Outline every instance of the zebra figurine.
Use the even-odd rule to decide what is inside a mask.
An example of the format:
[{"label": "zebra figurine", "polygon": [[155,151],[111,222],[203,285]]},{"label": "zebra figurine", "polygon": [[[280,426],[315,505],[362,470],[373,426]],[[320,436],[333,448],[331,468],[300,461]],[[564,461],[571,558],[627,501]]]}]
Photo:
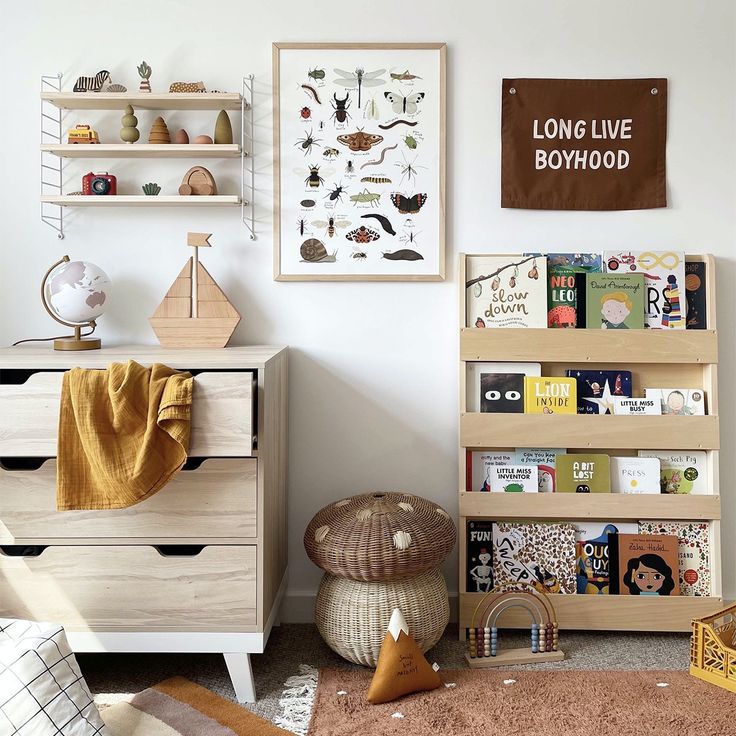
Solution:
[{"label": "zebra figurine", "polygon": [[73,88],[73,92],[100,92],[112,83],[109,71],[102,70],[92,77],[79,76]]}]

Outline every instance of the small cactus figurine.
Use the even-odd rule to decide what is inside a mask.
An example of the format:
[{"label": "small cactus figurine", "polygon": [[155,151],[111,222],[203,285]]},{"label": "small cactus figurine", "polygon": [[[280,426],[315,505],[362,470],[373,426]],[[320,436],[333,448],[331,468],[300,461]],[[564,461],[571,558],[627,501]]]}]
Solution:
[{"label": "small cactus figurine", "polygon": [[120,131],[120,138],[125,142],[133,144],[139,139],[140,133],[137,128],[138,120],[134,113],[134,108],[129,104],[125,109],[125,113],[121,119],[122,127]]},{"label": "small cactus figurine", "polygon": [[152,72],[152,67],[143,61],[137,68],[139,74],[141,78],[139,89],[142,92],[151,92],[150,79]]},{"label": "small cactus figurine", "polygon": [[146,184],[142,185],[142,189],[145,195],[155,196],[159,194],[162,188],[156,183],[151,182]]}]

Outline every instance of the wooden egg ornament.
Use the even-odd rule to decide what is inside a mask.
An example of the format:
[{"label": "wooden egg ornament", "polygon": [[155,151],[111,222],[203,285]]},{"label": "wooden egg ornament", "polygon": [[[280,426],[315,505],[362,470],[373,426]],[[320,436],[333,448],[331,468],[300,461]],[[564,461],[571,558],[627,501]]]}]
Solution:
[{"label": "wooden egg ornament", "polygon": [[159,116],[154,121],[150,130],[148,140],[149,144],[170,144],[171,142],[170,133],[163,117]]},{"label": "wooden egg ornament", "polygon": [[213,144],[213,139],[209,135],[203,134],[195,137],[194,142],[196,144]]},{"label": "wooden egg ornament", "polygon": [[189,137],[187,132],[183,129],[179,129],[174,136],[174,143],[179,144],[189,144]]},{"label": "wooden egg ornament", "polygon": [[217,195],[217,190],[216,183],[212,174],[205,168],[201,166],[194,166],[187,171],[178,190],[179,194],[183,196],[190,196],[195,195],[202,196]]},{"label": "wooden egg ornament", "polygon": [[214,132],[214,144],[233,144],[233,134],[231,122],[227,113],[225,110],[221,110],[217,116]]}]

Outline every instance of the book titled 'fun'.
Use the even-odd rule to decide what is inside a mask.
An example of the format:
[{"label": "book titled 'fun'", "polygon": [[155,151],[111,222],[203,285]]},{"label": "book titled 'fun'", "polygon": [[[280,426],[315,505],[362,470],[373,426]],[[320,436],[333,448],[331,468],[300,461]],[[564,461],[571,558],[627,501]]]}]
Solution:
[{"label": "book titled 'fun'", "polygon": [[540,413],[577,414],[577,386],[575,378],[525,376],[525,413]]}]

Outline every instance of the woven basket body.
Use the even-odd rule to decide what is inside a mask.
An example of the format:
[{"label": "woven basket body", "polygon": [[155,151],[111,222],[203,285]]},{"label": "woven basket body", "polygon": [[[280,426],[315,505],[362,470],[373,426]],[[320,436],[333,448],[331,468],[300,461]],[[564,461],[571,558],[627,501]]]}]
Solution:
[{"label": "woven basket body", "polygon": [[334,576],[327,573],[323,576],[317,596],[315,611],[316,625],[326,643],[337,653],[346,659],[357,664],[374,667],[394,608],[400,608],[406,619],[411,635],[424,653],[434,645],[441,637],[449,621],[449,605],[446,584],[439,569],[432,569],[415,577],[388,582],[362,582]]},{"label": "woven basket body", "polygon": [[439,566],[454,547],[456,540],[456,528],[450,516],[437,504],[412,494],[387,492],[359,495],[331,504],[317,513],[306,529],[304,543],[307,553],[314,564],[331,574],[365,582],[389,581],[416,575]]}]

